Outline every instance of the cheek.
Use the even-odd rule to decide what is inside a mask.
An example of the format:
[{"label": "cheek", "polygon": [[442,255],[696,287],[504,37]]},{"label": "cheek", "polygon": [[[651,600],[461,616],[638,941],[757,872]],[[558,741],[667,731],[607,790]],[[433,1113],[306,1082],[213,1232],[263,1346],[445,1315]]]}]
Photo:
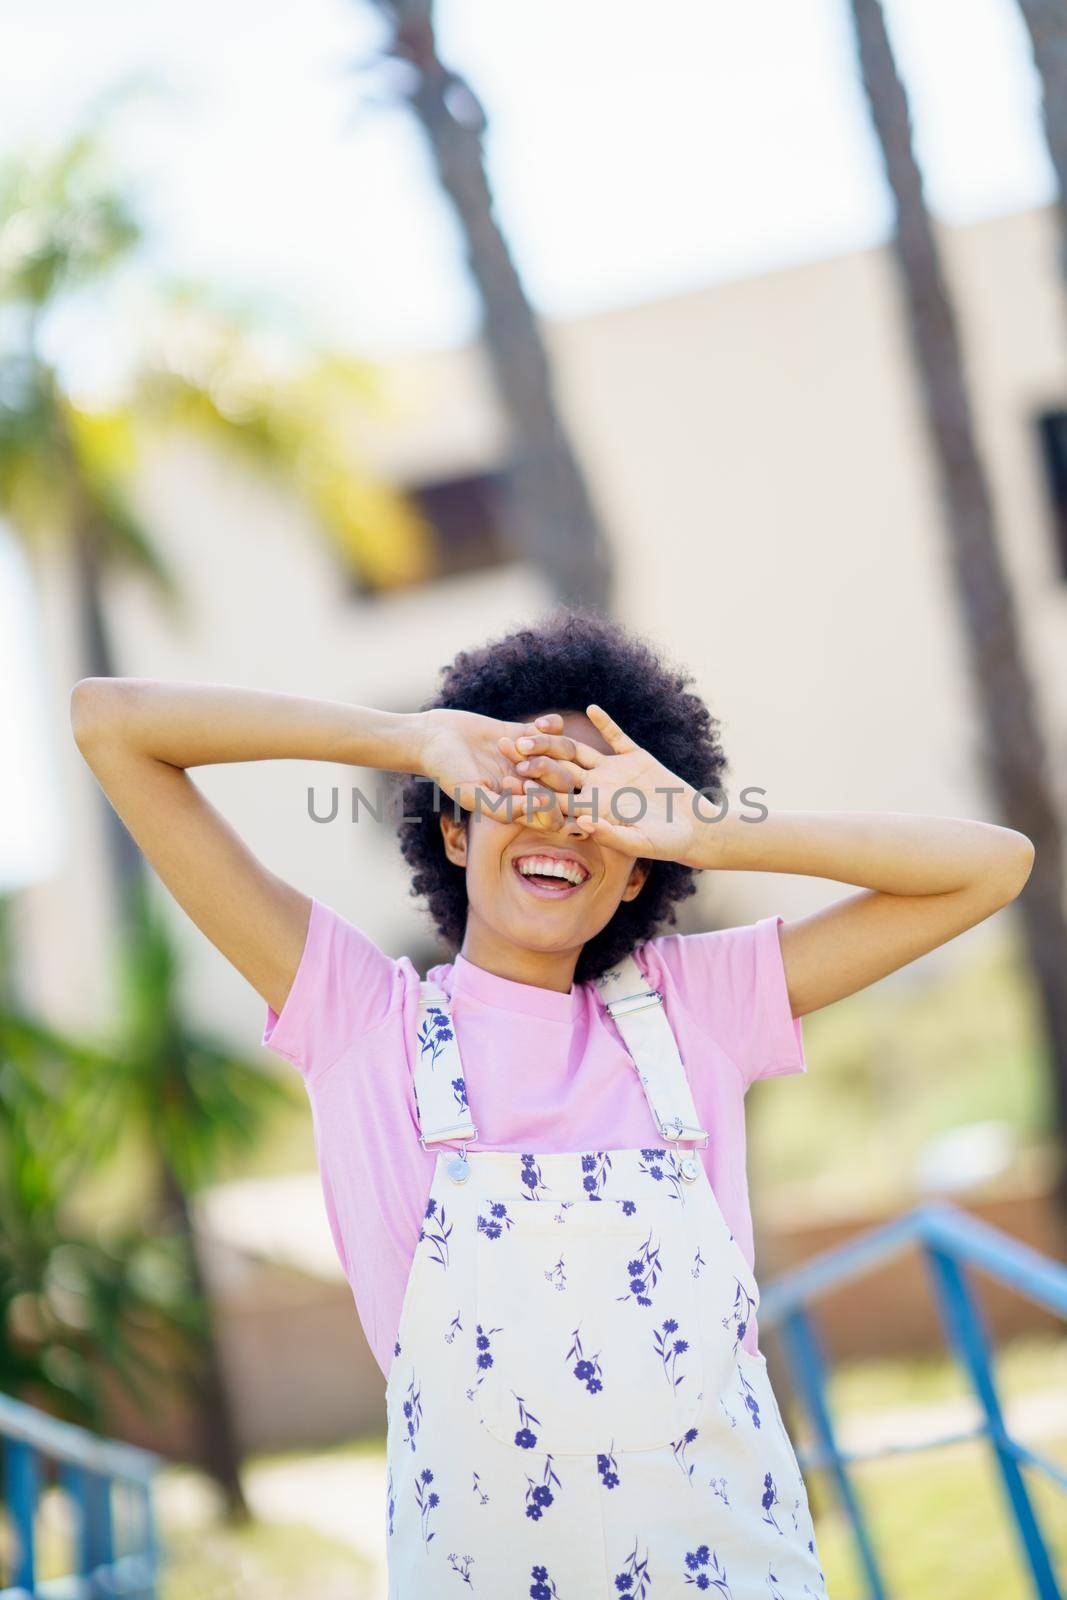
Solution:
[{"label": "cheek", "polygon": [[467,867],[468,888],[497,884],[505,867],[502,859],[511,837],[504,826],[491,821],[472,819],[468,832]]},{"label": "cheek", "polygon": [[612,851],[610,859],[606,850],[604,856],[604,868],[602,884],[604,892],[615,898],[621,898],[631,887],[631,876],[636,884],[639,880],[634,874],[634,858]]}]

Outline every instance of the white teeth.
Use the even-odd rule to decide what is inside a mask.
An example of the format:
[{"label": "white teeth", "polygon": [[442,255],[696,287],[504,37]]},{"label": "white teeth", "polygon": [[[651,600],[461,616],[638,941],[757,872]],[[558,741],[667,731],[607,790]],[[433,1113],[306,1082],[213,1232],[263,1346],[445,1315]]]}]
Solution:
[{"label": "white teeth", "polygon": [[589,874],[576,863],[545,857],[524,857],[517,862],[519,872],[525,876],[534,875],[556,877],[568,882],[575,886],[580,886]]}]

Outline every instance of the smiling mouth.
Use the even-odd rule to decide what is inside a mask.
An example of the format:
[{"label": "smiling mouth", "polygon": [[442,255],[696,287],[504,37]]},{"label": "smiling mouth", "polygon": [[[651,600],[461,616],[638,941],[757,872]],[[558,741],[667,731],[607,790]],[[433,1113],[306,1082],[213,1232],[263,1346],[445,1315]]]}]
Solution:
[{"label": "smiling mouth", "polygon": [[542,898],[556,899],[565,898],[579,891],[590,876],[589,869],[576,857],[555,857],[533,853],[514,858],[512,865],[524,888],[528,892]]}]

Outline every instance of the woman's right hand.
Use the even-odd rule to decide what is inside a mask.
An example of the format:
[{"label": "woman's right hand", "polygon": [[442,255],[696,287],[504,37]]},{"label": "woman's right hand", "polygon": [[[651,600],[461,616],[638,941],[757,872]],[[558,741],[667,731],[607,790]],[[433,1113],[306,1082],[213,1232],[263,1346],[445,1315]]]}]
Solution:
[{"label": "woman's right hand", "polygon": [[[518,738],[539,733],[559,734],[564,724],[559,714],[549,714],[529,723],[512,722],[462,710],[436,708],[421,714],[422,726],[419,744],[419,771],[436,782],[446,798],[455,799],[467,811],[478,809],[501,820],[512,820],[525,814],[524,780],[516,771],[514,762],[500,747],[502,739],[511,745]],[[508,795],[520,798],[511,809],[507,804]]]}]

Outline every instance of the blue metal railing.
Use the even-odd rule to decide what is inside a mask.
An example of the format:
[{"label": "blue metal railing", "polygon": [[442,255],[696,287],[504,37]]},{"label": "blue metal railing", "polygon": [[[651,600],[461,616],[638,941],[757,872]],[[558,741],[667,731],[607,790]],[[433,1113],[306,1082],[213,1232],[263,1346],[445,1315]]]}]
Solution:
[{"label": "blue metal railing", "polygon": [[[0,1570],[0,1600],[92,1600],[105,1596],[139,1600],[155,1600],[158,1565],[151,1480],[163,1461],[147,1451],[97,1437],[86,1430],[58,1420],[9,1397],[0,1394],[0,1438],[3,1444],[4,1499],[15,1542],[10,1572]],[[37,1510],[50,1467],[69,1502],[73,1532],[70,1574],[46,1580],[38,1576]]]},{"label": "blue metal railing", "polygon": [[1035,1469],[1067,1492],[1067,1471],[1010,1436],[1000,1402],[981,1313],[967,1278],[968,1269],[976,1269],[1053,1313],[1067,1320],[1067,1268],[953,1207],[936,1204],[920,1208],[829,1251],[778,1277],[763,1290],[759,1316],[761,1329],[777,1328],[797,1396],[811,1427],[815,1448],[802,1457],[802,1464],[827,1470],[847,1515],[870,1600],[887,1600],[888,1593],[871,1534],[849,1470],[851,1463],[887,1452],[848,1452],[839,1445],[828,1401],[826,1363],[807,1307],[825,1293],[876,1270],[909,1247],[918,1246],[925,1255],[947,1340],[969,1379],[982,1413],[982,1423],[969,1432],[922,1443],[922,1448],[976,1437],[989,1440],[1025,1563],[1038,1600],[1064,1600],[1022,1470]]}]

